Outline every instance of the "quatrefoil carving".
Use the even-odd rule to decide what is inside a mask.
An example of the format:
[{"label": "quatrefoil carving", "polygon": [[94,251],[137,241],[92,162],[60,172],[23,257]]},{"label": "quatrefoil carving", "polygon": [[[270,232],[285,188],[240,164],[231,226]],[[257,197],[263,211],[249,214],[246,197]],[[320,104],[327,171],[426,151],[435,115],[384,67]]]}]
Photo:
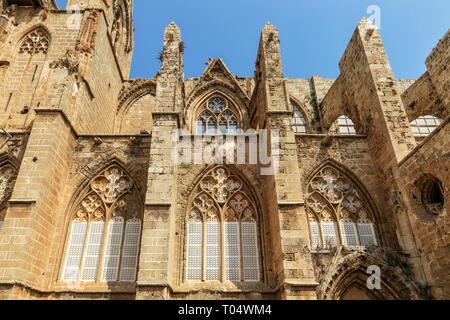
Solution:
[{"label": "quatrefoil carving", "polygon": [[123,169],[118,166],[114,165],[104,171],[91,181],[87,195],[82,199],[77,208],[75,217],[78,221],[93,220],[103,220],[108,216],[116,217],[129,215],[138,214],[139,210],[137,203],[139,195],[133,191],[133,182]]},{"label": "quatrefoil carving", "polygon": [[357,221],[363,210],[365,212],[363,219],[370,220],[367,215],[366,204],[361,198],[356,187],[351,180],[338,170],[330,166],[326,166],[314,176],[308,186],[306,198],[306,204],[309,210],[309,214],[314,221]]},{"label": "quatrefoil carving", "polygon": [[[223,166],[219,166],[208,172],[200,181],[196,189],[194,198],[192,198],[189,220],[193,220],[200,218],[203,220],[220,219],[225,219],[228,221],[236,221],[240,219],[256,219],[254,204],[250,199],[244,187],[242,180],[238,177],[232,174],[230,170]],[[191,215],[195,212],[196,216]]]}]

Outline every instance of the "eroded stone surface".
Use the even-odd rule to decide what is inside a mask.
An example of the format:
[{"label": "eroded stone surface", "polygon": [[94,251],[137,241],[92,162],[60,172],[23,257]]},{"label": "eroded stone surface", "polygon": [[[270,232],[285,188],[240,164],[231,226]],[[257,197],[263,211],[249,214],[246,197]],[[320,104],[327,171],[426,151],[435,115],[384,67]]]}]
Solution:
[{"label": "eroded stone surface", "polygon": [[[235,76],[221,59],[211,59],[200,78],[184,79],[183,62],[184,45],[180,29],[173,22],[166,28],[160,57],[162,69],[151,79],[128,79],[133,48],[132,0],[88,1],[70,0],[68,5],[81,5],[82,13],[52,10],[44,1],[39,8],[21,7],[5,8],[0,24],[0,126],[8,131],[0,133],[0,299],[371,299],[449,299],[449,150],[448,113],[450,33],[446,33],[426,60],[427,72],[417,80],[399,80],[394,78],[379,32],[364,18],[357,27],[339,64],[339,78],[285,79],[283,73],[278,29],[269,23],[262,29],[253,78]],[[251,216],[258,224],[259,281],[254,283],[221,281],[185,282],[187,217],[193,200],[199,199],[196,186],[206,179],[214,179],[208,196],[223,197],[214,201],[227,219],[241,213],[237,207],[243,201],[251,201]],[[102,199],[109,195],[99,220],[127,205],[119,201],[128,191],[132,202],[125,216],[142,221],[136,282],[107,284],[101,282],[68,284],[62,278],[71,220],[85,199]],[[234,186],[220,185],[220,178],[208,177],[213,166],[204,162],[175,165],[171,160],[175,144],[172,135],[174,128],[196,133],[196,118],[206,102],[216,96],[227,100],[242,129],[280,130],[279,171],[272,175],[261,175],[260,165],[226,165],[239,185],[240,198],[230,196]],[[379,248],[312,247],[311,211],[322,209],[319,201],[333,201],[331,194],[345,194],[346,199],[323,205],[329,211],[316,214],[333,222],[332,210],[347,223],[362,208],[370,212]],[[444,121],[427,139],[414,137],[409,122],[425,115],[434,115]],[[423,205],[440,197],[425,199],[430,177],[439,179],[443,202],[434,215]],[[366,286],[367,268],[374,265],[380,266],[383,281],[381,290],[369,291]],[[295,134],[292,128],[292,103],[303,116],[307,134]],[[341,135],[336,120],[343,114],[353,121],[356,134]],[[325,191],[312,204],[311,190]],[[339,181],[319,170],[336,170]],[[116,168],[120,174],[111,178],[107,168]],[[234,201],[226,212],[226,197]],[[89,198],[89,193],[98,189],[98,196]],[[353,194],[344,185],[352,185]],[[307,188],[312,182],[318,188]]]}]

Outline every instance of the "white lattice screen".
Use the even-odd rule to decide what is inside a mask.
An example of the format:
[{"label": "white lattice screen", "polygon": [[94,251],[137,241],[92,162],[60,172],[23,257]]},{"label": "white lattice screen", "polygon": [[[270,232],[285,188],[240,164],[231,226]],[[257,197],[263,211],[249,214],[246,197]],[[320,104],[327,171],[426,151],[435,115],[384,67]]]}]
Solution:
[{"label": "white lattice screen", "polygon": [[87,222],[73,222],[72,224],[69,242],[66,255],[66,258],[63,275],[63,280],[68,281],[77,281],[78,279],[80,264],[82,256],[87,225]]},{"label": "white lattice screen", "polygon": [[256,222],[241,222],[242,249],[243,251],[243,261],[244,281],[259,281],[259,271],[257,237],[257,231]]},{"label": "white lattice screen", "polygon": [[109,222],[106,244],[104,255],[102,271],[102,281],[116,281],[117,279],[120,256],[121,244],[122,240],[123,228],[124,223],[122,218],[115,218]]},{"label": "white lattice screen", "polygon": [[205,280],[220,280],[220,222],[206,222],[205,225]]},{"label": "white lattice screen", "polygon": [[337,245],[339,241],[338,242],[338,237],[336,223],[332,222],[322,222],[321,225],[323,240],[324,245]]},{"label": "white lattice screen", "polygon": [[187,255],[186,276],[186,280],[201,280],[202,272],[202,222],[188,222],[187,243]]},{"label": "white lattice screen", "polygon": [[291,107],[294,112],[293,121],[293,125],[292,127],[294,132],[297,133],[307,133],[306,122],[304,118],[302,113],[298,110],[296,106],[292,104]]},{"label": "white lattice screen", "polygon": [[102,242],[104,230],[104,221],[100,222],[93,222],[90,224],[88,237],[86,249],[84,255],[82,271],[81,280],[84,281],[96,281]]},{"label": "white lattice screen", "polygon": [[418,118],[410,123],[414,136],[419,137],[425,137],[431,134],[442,122],[442,120],[436,117],[429,115],[427,116],[422,116]]},{"label": "white lattice screen", "polygon": [[339,130],[338,133],[341,135],[356,135],[356,133],[353,121],[349,118],[345,116],[342,116],[338,118],[337,122]]},{"label": "white lattice screen", "polygon": [[361,244],[362,245],[368,247],[372,246],[373,245],[378,245],[377,242],[374,230],[373,225],[372,223],[358,223],[358,231],[360,236]]},{"label": "white lattice screen", "polygon": [[141,227],[141,222],[138,220],[130,220],[126,223],[124,243],[123,247],[121,267],[120,277],[120,281],[125,281],[132,282],[136,281],[136,277],[139,247]]},{"label": "white lattice screen", "polygon": [[351,222],[341,222],[340,225],[341,232],[343,244],[346,246],[358,246],[359,244],[355,223]]},{"label": "white lattice screen", "polygon": [[321,243],[319,229],[319,224],[316,222],[310,222],[311,236],[312,243],[312,247],[315,248],[320,247]]},{"label": "white lattice screen", "polygon": [[225,263],[226,279],[232,281],[240,281],[240,254],[239,231],[239,222],[225,222],[225,235],[224,233],[225,241]]}]

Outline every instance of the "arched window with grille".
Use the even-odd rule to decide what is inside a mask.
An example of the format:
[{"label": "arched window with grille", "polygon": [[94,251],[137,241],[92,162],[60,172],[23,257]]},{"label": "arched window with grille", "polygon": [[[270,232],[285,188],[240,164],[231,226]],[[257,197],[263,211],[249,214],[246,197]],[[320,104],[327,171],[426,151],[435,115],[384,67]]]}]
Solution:
[{"label": "arched window with grille", "polygon": [[307,128],[305,119],[302,113],[299,109],[295,104],[291,103],[291,108],[294,113],[292,120],[293,124],[292,123],[292,128],[294,133],[307,133]]},{"label": "arched window with grille", "polygon": [[351,135],[355,135],[357,134],[355,128],[354,122],[348,117],[344,115],[341,115],[332,126],[330,130],[330,131],[335,133],[339,135],[347,135],[347,136]]},{"label": "arched window with grille", "polygon": [[17,169],[10,163],[7,162],[0,165],[0,232],[1,232],[5,218],[6,218],[7,204],[8,201],[11,197],[14,187],[17,176]]},{"label": "arched window with grille", "polygon": [[136,278],[141,231],[141,223],[143,208],[143,203],[135,185],[129,176],[120,166],[112,165],[91,181],[89,185],[84,191],[80,201],[78,201],[70,224],[62,274],[62,280],[72,282],[135,282]]},{"label": "arched window with grille", "polygon": [[306,198],[306,202],[309,219],[312,246],[314,249],[334,247],[339,244],[349,247],[363,246],[367,247],[378,245],[374,225],[374,220],[368,204],[362,197],[358,187],[341,171],[330,165],[327,165],[317,172],[308,185]]},{"label": "arched window with grille", "polygon": [[415,137],[425,137],[431,134],[442,122],[442,120],[434,116],[430,115],[427,115],[419,117],[418,118],[410,123],[411,128]]},{"label": "arched window with grille", "polygon": [[234,134],[240,126],[238,117],[236,112],[228,101],[220,97],[214,97],[209,99],[200,110],[196,119],[196,134]]},{"label": "arched window with grille", "polygon": [[206,173],[195,188],[188,207],[187,218],[185,281],[213,281],[256,282],[261,280],[261,270],[259,248],[259,217],[256,204],[247,187],[241,178],[224,166],[217,166]]},{"label": "arched window with grille", "polygon": [[48,52],[50,44],[50,38],[49,34],[45,29],[41,27],[37,27],[25,35],[22,39],[19,50],[19,54],[28,54],[32,55],[37,54],[42,54],[46,55]]},{"label": "arched window with grille", "polygon": [[48,60],[48,55],[50,48],[51,40],[50,33],[42,26],[37,26],[25,34],[18,43],[16,48],[14,61],[8,69],[9,75],[14,74],[15,81],[7,82],[4,87],[8,92],[8,96],[4,112],[8,111],[11,117],[20,118],[24,121],[24,125],[32,119],[27,119],[28,115],[32,109],[36,107],[37,103],[34,99],[35,93],[38,88],[45,71],[45,66]]}]

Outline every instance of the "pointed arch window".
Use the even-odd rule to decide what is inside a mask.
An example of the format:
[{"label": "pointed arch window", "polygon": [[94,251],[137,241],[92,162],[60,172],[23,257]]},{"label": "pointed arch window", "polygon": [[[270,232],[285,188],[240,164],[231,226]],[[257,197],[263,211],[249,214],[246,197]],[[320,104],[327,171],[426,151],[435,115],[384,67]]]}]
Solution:
[{"label": "pointed arch window", "polygon": [[7,203],[11,196],[13,191],[17,176],[17,170],[11,164],[7,163],[0,166],[0,231],[1,231],[5,217],[6,217]]},{"label": "pointed arch window", "polygon": [[354,122],[348,117],[344,115],[343,115],[337,119],[334,125],[334,129],[331,130],[334,131],[339,135],[355,135],[357,134],[355,128]]},{"label": "pointed arch window", "polygon": [[196,122],[197,130],[197,134],[232,134],[236,133],[239,126],[238,122],[238,118],[235,112],[230,105],[226,100],[219,97],[215,97],[208,100],[205,105],[201,110],[197,118]]},{"label": "pointed arch window", "polygon": [[33,54],[41,53],[46,55],[48,53],[50,42],[50,37],[47,31],[41,27],[38,27],[30,32],[24,37],[20,46],[19,53],[22,54],[22,53]]},{"label": "pointed arch window", "polygon": [[293,119],[293,123],[292,128],[295,134],[296,133],[307,133],[306,121],[303,115],[300,111],[296,106],[295,104],[291,103],[291,107],[293,112],[294,112]]},{"label": "pointed arch window", "polygon": [[117,50],[117,46],[121,44],[121,40],[124,27],[124,16],[123,12],[124,12],[121,6],[117,1],[114,5],[114,18],[111,29],[111,37],[113,45],[116,49]]},{"label": "pointed arch window", "polygon": [[260,272],[258,237],[258,217],[255,203],[251,198],[242,180],[225,167],[219,166],[210,171],[204,176],[195,189],[188,211],[187,223],[186,252],[186,262],[185,277],[186,281],[260,281]]},{"label": "pointed arch window", "polygon": [[333,247],[341,243],[346,247],[362,246],[369,247],[378,244],[374,228],[374,224],[367,204],[362,198],[357,188],[351,180],[338,170],[331,166],[327,165],[314,176],[309,184],[306,199],[310,227],[312,247],[316,249],[323,247]]},{"label": "pointed arch window", "polygon": [[[20,112],[24,115],[29,114],[32,108],[36,107],[35,103],[32,103],[33,99],[30,99],[27,95],[15,93],[21,91],[20,87],[25,85],[27,92],[36,92],[43,76],[45,72],[45,65],[49,66],[47,60],[51,40],[49,32],[44,28],[39,26],[33,29],[23,36],[17,47],[16,53],[19,58],[12,65],[11,70],[20,81],[13,81],[8,84],[10,94],[4,111],[8,110],[12,113],[19,111],[17,108],[23,108]],[[27,126],[29,121],[28,117],[24,116],[22,120],[24,121],[23,126]]]},{"label": "pointed arch window", "polygon": [[142,201],[131,179],[121,167],[114,165],[104,171],[91,182],[82,200],[78,202],[73,220],[71,221],[62,274],[62,281],[101,282],[134,282],[136,278],[136,273],[141,230]]},{"label": "pointed arch window", "polygon": [[418,118],[410,123],[411,128],[415,137],[425,137],[431,134],[442,122],[442,120],[434,116],[430,115],[427,115],[419,117]]}]

